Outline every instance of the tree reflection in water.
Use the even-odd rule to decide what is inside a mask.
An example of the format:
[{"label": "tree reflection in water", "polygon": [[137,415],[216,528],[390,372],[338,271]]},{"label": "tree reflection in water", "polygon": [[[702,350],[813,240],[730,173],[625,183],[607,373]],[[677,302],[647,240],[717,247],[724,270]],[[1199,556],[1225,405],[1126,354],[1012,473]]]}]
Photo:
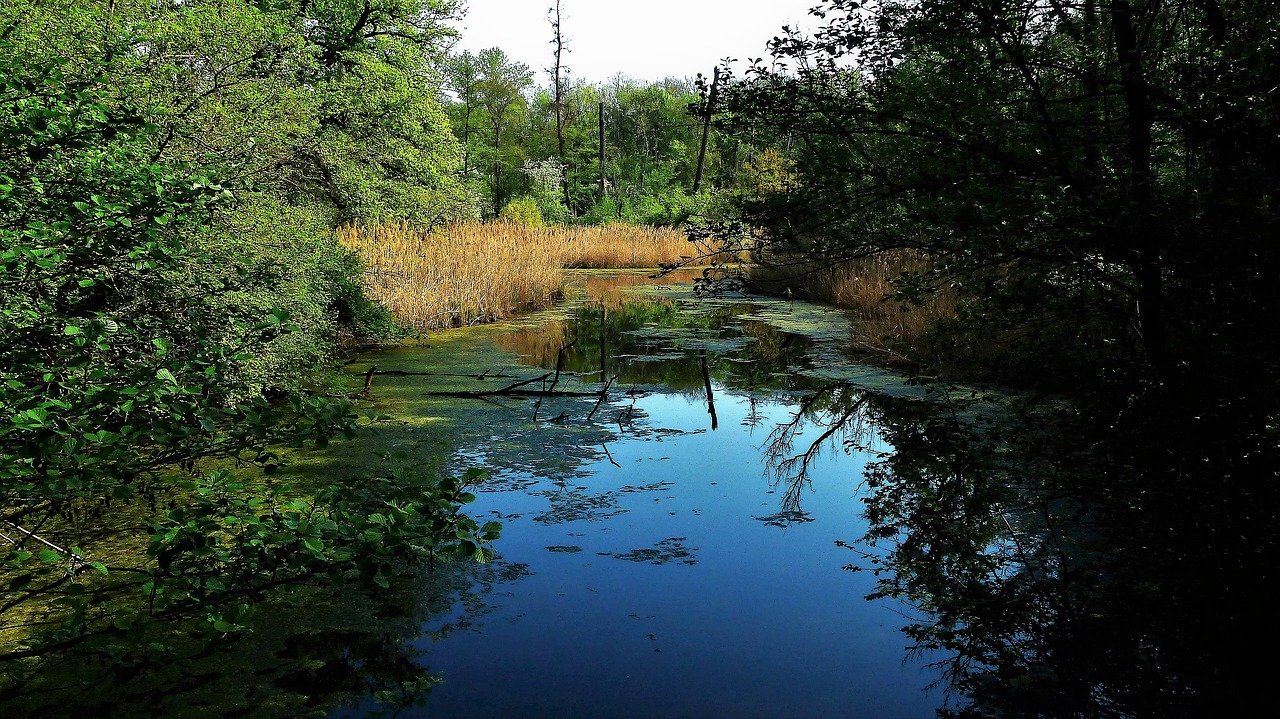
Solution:
[{"label": "tree reflection in water", "polygon": [[353,584],[337,587],[304,586],[278,593],[260,606],[254,633],[229,638],[224,644],[201,648],[183,636],[184,625],[156,635],[156,642],[138,653],[83,652],[71,662],[45,667],[36,680],[0,694],[0,717],[129,717],[156,716],[218,719],[229,717],[280,719],[326,715],[332,708],[365,698],[350,714],[365,719],[397,715],[407,707],[423,705],[440,679],[430,670],[423,626],[428,620],[445,618],[429,636],[439,638],[457,631],[467,631],[491,609],[488,596],[494,587],[529,576],[528,566],[498,561],[483,565],[453,561],[437,562],[435,572],[422,567],[396,578],[388,588],[376,591]]},{"label": "tree reflection in water", "polygon": [[918,648],[948,651],[944,680],[964,701],[964,709],[939,711],[943,717],[1186,717],[1258,715],[1275,668],[1275,623],[1270,613],[1276,567],[1276,468],[1280,466],[1275,419],[1253,403],[1190,387],[1158,388],[1122,408],[1094,408],[1021,400],[957,400],[941,393],[936,403],[890,399],[834,385],[814,393],[792,422],[776,431],[771,445],[776,469],[788,480],[788,498],[798,510],[807,464],[819,446],[795,453],[790,442],[806,425],[825,424],[820,443],[870,447],[869,421],[888,450],[866,468],[868,535],[842,545],[858,555],[850,570],[875,572],[878,589],[867,598],[899,597],[927,616],[904,628]]}]

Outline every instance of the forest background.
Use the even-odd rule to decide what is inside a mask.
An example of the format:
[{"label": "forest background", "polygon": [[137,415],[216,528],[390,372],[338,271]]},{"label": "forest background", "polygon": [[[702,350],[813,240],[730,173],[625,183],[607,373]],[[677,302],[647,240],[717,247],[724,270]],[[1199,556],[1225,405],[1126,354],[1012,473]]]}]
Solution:
[{"label": "forest background", "polygon": [[[691,81],[571,83],[566,66],[551,88],[533,87],[531,70],[496,50],[451,53],[462,4],[453,0],[199,0],[194,2],[19,0],[0,9],[0,336],[0,533],[5,544],[2,605],[6,691],[16,691],[78,651],[114,665],[196,651],[250,629],[257,601],[275,589],[324,577],[387,586],[404,561],[458,553],[485,562],[499,527],[474,523],[460,511],[474,477],[408,477],[383,469],[333,484],[289,488],[269,480],[285,447],[322,446],[367,421],[354,415],[339,371],[349,347],[405,336],[406,326],[364,293],[365,262],[340,242],[338,228],[409,226],[433,238],[437,229],[499,218],[528,229],[548,223],[679,223],[708,204],[712,186],[728,181],[734,147],[716,138],[706,155],[706,191],[695,193],[701,89]],[[190,627],[181,640],[167,631],[176,622]]]},{"label": "forest background", "polygon": [[[886,257],[894,278],[870,299],[897,315],[927,311],[917,330],[877,346],[931,375],[994,379],[1066,393],[1106,431],[1075,434],[1093,455],[1133,467],[1128,454],[1160,437],[1162,470],[1121,491],[1139,512],[1152,487],[1189,486],[1221,500],[1197,506],[1211,527],[1240,522],[1235,506],[1274,507],[1277,407],[1277,185],[1280,181],[1280,10],[1271,2],[1213,0],[1069,2],[950,0],[824,3],[813,35],[783,31],[772,45],[775,62],[691,79],[574,81],[554,8],[547,27],[550,86],[498,49],[453,53],[456,0],[15,0],[0,10],[0,516],[8,546],[1,611],[17,634],[0,655],[9,679],[19,684],[74,647],[90,647],[115,663],[124,644],[154,652],[153,621],[193,620],[196,638],[213,644],[250,627],[255,603],[271,588],[320,576],[389,583],[398,561],[459,550],[482,561],[499,528],[466,519],[464,481],[382,475],[325,487],[288,488],[241,480],[225,468],[241,462],[271,471],[281,446],[322,444],[358,425],[337,381],[344,345],[389,339],[404,329],[363,291],[363,261],[340,243],[338,228],[404,225],[425,230],[500,219],[521,227],[615,223],[677,226],[752,259],[751,281],[824,299]],[[1209,440],[1241,450],[1211,463],[1181,455]],[[103,535],[122,538],[104,562],[90,551]]]}]

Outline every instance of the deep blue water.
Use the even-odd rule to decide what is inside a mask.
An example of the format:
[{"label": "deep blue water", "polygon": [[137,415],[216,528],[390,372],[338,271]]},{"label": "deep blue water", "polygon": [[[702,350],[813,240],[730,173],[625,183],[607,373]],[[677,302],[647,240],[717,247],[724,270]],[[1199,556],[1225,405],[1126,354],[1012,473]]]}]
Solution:
[{"label": "deep blue water", "polygon": [[[501,518],[506,527],[497,548],[502,562],[528,565],[529,575],[497,586],[488,598],[492,608],[472,630],[453,633],[442,641],[423,640],[432,671],[442,671],[446,682],[434,691],[422,716],[443,717],[929,717],[941,701],[937,693],[923,690],[937,676],[918,661],[906,661],[903,608],[891,602],[866,602],[872,577],[841,569],[855,558],[834,543],[863,533],[858,492],[862,456],[831,452],[817,463],[802,497],[805,520],[777,527],[782,490],[762,469],[761,448],[773,423],[788,419],[793,406],[779,402],[757,403],[756,412],[765,416],[755,429],[742,424],[750,410],[746,397],[718,394],[719,429],[710,432],[703,399],[659,393],[637,401],[653,425],[686,433],[616,441],[609,447],[617,468],[607,458],[583,468],[590,474],[561,483],[525,475],[499,477],[537,481],[508,491],[481,491],[474,514]],[[553,512],[557,504],[582,505],[580,513]]]},{"label": "deep blue water", "polygon": [[[784,718],[874,717],[878,719],[924,719],[944,702],[940,691],[927,689],[940,675],[926,664],[938,656],[909,656],[909,641],[899,629],[909,622],[906,606],[888,600],[866,601],[875,577],[845,569],[859,557],[835,542],[857,540],[866,530],[860,498],[862,470],[870,455],[841,446],[838,432],[810,468],[807,482],[789,496],[768,465],[770,431],[794,418],[804,394],[792,369],[812,363],[813,341],[759,325],[744,333],[740,321],[757,310],[747,306],[720,307],[718,319],[671,319],[693,334],[670,334],[651,320],[672,307],[619,308],[609,313],[587,312],[555,332],[579,338],[566,370],[587,373],[607,356],[608,372],[622,371],[618,387],[641,383],[645,390],[635,397],[614,396],[582,430],[593,399],[562,400],[539,410],[543,419],[563,410],[571,419],[559,424],[528,423],[532,402],[477,403],[474,410],[495,417],[518,416],[527,428],[518,431],[496,418],[490,435],[472,433],[455,459],[458,466],[484,466],[492,472],[467,511],[481,521],[499,520],[504,526],[494,565],[477,575],[466,601],[427,621],[416,644],[427,667],[444,678],[424,706],[404,710],[399,716],[429,717]],[[504,340],[526,363],[551,368],[565,359],[520,348],[547,345],[524,327],[521,341]],[[808,426],[792,442],[796,452],[818,438],[823,427]],[[364,717],[372,707],[361,703],[333,716]],[[713,386],[715,423],[708,412],[703,377]],[[411,369],[413,357],[400,352],[392,362]],[[876,450],[873,427],[864,438]]]}]

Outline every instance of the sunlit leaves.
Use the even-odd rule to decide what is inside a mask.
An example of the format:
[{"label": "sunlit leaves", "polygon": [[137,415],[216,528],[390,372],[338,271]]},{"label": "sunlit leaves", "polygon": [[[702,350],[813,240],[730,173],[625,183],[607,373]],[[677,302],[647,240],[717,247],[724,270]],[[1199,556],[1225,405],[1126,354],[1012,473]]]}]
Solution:
[{"label": "sunlit leaves", "polygon": [[[151,619],[194,619],[203,637],[216,638],[250,629],[254,603],[276,586],[323,576],[334,582],[353,577],[381,583],[397,575],[399,563],[466,545],[468,556],[497,533],[491,528],[477,537],[475,525],[459,511],[465,494],[459,481],[425,487],[403,478],[382,478],[301,492],[241,480],[209,466],[256,462],[269,472],[280,461],[272,446],[324,446],[331,437],[352,432],[356,421],[347,403],[318,393],[289,393],[284,401],[268,401],[245,367],[300,333],[293,311],[261,302],[275,295],[275,276],[235,253],[220,277],[200,273],[214,266],[204,243],[234,199],[219,178],[240,169],[231,161],[209,167],[155,156],[160,129],[142,122],[106,79],[111,67],[89,64],[90,76],[74,81],[63,76],[58,62],[45,62],[5,45],[0,64],[0,126],[0,175],[9,189],[0,213],[0,532],[26,538],[0,558],[6,606],[51,613],[53,620],[32,632],[21,651],[5,646],[0,662],[88,642],[147,650]],[[101,550],[101,536],[111,536],[110,559]]]}]

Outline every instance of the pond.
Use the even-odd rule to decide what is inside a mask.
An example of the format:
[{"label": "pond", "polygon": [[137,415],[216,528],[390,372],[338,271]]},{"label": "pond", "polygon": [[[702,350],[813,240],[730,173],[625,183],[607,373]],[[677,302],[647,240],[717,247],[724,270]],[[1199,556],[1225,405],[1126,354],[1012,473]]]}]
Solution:
[{"label": "pond", "polygon": [[[398,348],[372,356],[352,370],[378,369],[371,397],[393,420],[381,430],[380,447],[408,463],[449,445],[449,467],[487,469],[469,513],[504,524],[493,565],[477,570],[450,611],[427,618],[415,643],[426,665],[443,676],[424,706],[402,715],[433,717],[930,717],[942,702],[931,654],[907,657],[910,642],[900,631],[912,610],[894,599],[863,600],[875,588],[872,574],[847,571],[857,557],[836,543],[863,536],[863,463],[888,447],[876,439],[874,426],[828,415],[832,406],[804,407],[805,399],[837,378],[847,401],[873,388],[916,392],[892,373],[859,366],[844,355],[850,320],[840,312],[807,304],[744,296],[695,301],[687,284],[651,285],[634,274],[582,276],[583,293],[558,310],[499,325],[440,334],[425,348]],[[819,448],[798,478],[795,458],[817,441]],[[331,716],[365,716],[370,707],[357,704]]]},{"label": "pond", "polygon": [[[488,469],[472,512],[505,525],[491,566],[447,569],[407,587],[413,628],[398,633],[395,646],[443,677],[424,704],[399,714],[422,717],[1117,717],[1262,716],[1273,712],[1275,568],[1280,565],[1280,419],[1273,396],[1253,391],[1253,378],[1228,371],[1186,374],[1071,399],[903,377],[849,357],[850,317],[818,305],[752,296],[695,299],[687,283],[624,274],[580,277],[582,291],[563,307],[509,323],[436,335],[427,347],[385,351],[352,370],[378,365],[373,402],[396,419],[375,435],[347,445],[352,471],[369,466],[374,451],[410,466]],[[358,702],[330,716],[367,717],[374,707]]]},{"label": "pond", "polygon": [[188,625],[160,625],[143,655],[71,657],[34,682],[0,693],[3,717],[331,717],[857,717],[880,718],[1269,716],[1273,712],[1275,567],[1280,566],[1280,418],[1271,399],[1204,375],[1084,402],[905,378],[848,355],[849,317],[826,307],[754,296],[693,297],[687,276],[651,280],[642,273],[582,274],[565,305],[515,320],[432,335],[424,345],[387,349],[350,366],[354,381],[372,368],[371,428],[324,451],[291,454],[277,475],[292,485],[395,471],[411,482],[480,467],[472,515],[504,524],[493,561],[410,567],[386,587],[309,585],[282,588],[259,605],[253,628],[209,652],[186,636]]}]

